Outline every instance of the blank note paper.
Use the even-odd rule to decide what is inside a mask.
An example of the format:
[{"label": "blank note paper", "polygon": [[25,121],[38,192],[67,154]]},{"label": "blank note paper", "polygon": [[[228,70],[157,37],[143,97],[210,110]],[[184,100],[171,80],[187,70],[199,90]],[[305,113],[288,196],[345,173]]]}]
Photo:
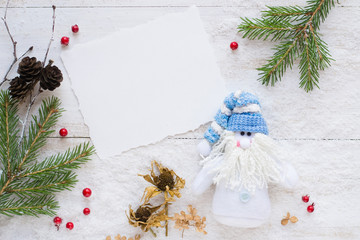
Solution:
[{"label": "blank note paper", "polygon": [[196,7],[191,7],[186,12],[169,14],[147,23],[128,29],[123,29],[107,37],[83,44],[79,44],[62,53],[62,59],[71,80],[73,90],[78,98],[80,109],[89,128],[91,137],[100,158],[117,155],[124,151],[135,147],[157,142],[168,136],[186,132],[197,128],[202,124],[211,121],[225,95],[224,84],[217,66],[213,51],[209,43]]}]

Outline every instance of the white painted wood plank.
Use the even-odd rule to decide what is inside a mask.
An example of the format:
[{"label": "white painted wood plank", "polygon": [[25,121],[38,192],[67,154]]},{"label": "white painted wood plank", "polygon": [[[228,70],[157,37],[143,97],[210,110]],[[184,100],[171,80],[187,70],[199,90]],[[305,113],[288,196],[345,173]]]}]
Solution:
[{"label": "white painted wood plank", "polygon": [[[153,1],[145,0],[64,0],[60,1],[52,0],[11,0],[11,7],[47,7],[55,4],[59,7],[132,7],[181,7],[195,5],[205,7],[220,7],[218,6],[227,7],[260,7],[264,8],[265,5],[275,6],[297,5],[304,6],[307,2],[304,0],[232,0],[159,0],[151,0]],[[352,6],[360,6],[359,0],[341,0],[339,6],[349,7]],[[5,0],[2,0],[2,5],[4,5]]]},{"label": "white painted wood plank", "polygon": [[[298,88],[299,77],[296,64],[293,71],[289,71],[278,85],[273,88],[263,86],[256,81],[258,73],[255,69],[265,62],[265,58],[272,54],[273,42],[251,41],[241,38],[236,29],[240,16],[258,16],[259,8],[249,8],[245,11],[240,9],[208,8],[201,8],[200,13],[217,57],[218,63],[227,85],[231,89],[242,88],[257,93],[262,101],[264,115],[269,125],[271,135],[277,138],[305,138],[360,139],[360,124],[358,120],[360,113],[359,96],[360,82],[356,80],[359,72],[358,41],[360,34],[360,25],[351,25],[353,21],[358,22],[360,18],[360,8],[335,8],[323,26],[321,31],[336,61],[333,66],[321,73],[320,83],[321,89],[309,94]],[[66,75],[62,87],[53,93],[62,98],[63,106],[67,110],[58,125],[70,128],[69,136],[78,137],[88,137],[88,131],[82,120],[81,114],[78,110],[77,101],[70,87],[69,80],[59,57],[62,50],[70,50],[60,47],[59,40],[63,35],[70,35],[72,44],[89,41],[111,33],[123,27],[131,27],[145,22],[167,13],[181,11],[185,8],[66,8],[57,10],[57,22],[55,38],[50,56]],[[51,9],[9,9],[8,20],[15,39],[19,41],[18,48],[21,53],[32,44],[36,47],[32,55],[37,56],[42,59],[50,36],[51,14]],[[0,74],[3,75],[12,59],[10,42],[4,31],[0,31],[0,49],[3,54],[0,57]],[[80,25],[80,33],[75,36],[70,32],[70,26],[76,23]],[[234,40],[239,42],[239,50],[232,52],[227,45]],[[102,84],[100,79],[99,84],[102,88],[107,89]]]},{"label": "white painted wood plank", "polygon": [[[140,172],[145,172],[151,159],[156,159],[173,168],[187,180],[187,187],[183,192],[183,198],[173,208],[177,210],[191,203],[198,208],[200,214],[208,217],[207,236],[203,237],[196,232],[185,232],[185,239],[236,239],[240,236],[245,239],[297,239],[360,239],[359,206],[357,202],[360,197],[359,182],[359,140],[325,140],[329,139],[360,139],[359,120],[360,115],[358,69],[360,63],[358,42],[360,38],[359,26],[353,23],[360,21],[359,0],[342,0],[343,7],[334,9],[322,28],[322,32],[336,61],[331,68],[321,74],[321,89],[308,94],[297,88],[298,78],[297,69],[286,74],[281,85],[274,88],[265,88],[255,81],[257,74],[255,68],[264,63],[265,55],[270,57],[273,44],[268,42],[243,40],[235,30],[241,16],[259,16],[259,11],[264,9],[265,1],[190,1],[186,0],[176,1],[161,0],[109,1],[82,0],[62,1],[34,0],[12,0],[12,6],[19,8],[9,8],[9,22],[19,43],[20,53],[33,43],[35,48],[34,54],[42,59],[50,35],[51,17],[51,3],[59,6],[57,17],[56,38],[50,56],[61,69],[66,73],[58,56],[62,50],[58,43],[61,35],[71,35],[71,44],[90,40],[113,32],[123,27],[131,27],[148,21],[168,12],[183,11],[185,6],[195,3],[202,6],[200,13],[217,57],[220,68],[228,86],[241,87],[257,93],[261,99],[266,119],[273,137],[277,138],[295,154],[290,161],[297,167],[302,183],[292,192],[276,186],[271,188],[272,216],[269,223],[257,229],[236,229],[218,225],[210,213],[212,190],[199,198],[192,197],[188,187],[200,167],[194,167],[199,159],[195,147],[206,126],[192,132],[168,139],[156,144],[138,148],[110,160],[101,160],[96,157],[78,171],[80,180],[74,191],[61,193],[57,197],[61,204],[60,215],[67,221],[74,221],[76,226],[73,231],[55,230],[49,217],[34,218],[26,217],[12,218],[0,217],[0,239],[104,239],[106,235],[120,233],[130,235],[137,230],[128,225],[124,213],[129,203],[135,205],[141,194],[140,188],[145,186],[144,182],[135,175]],[[88,130],[84,123],[66,76],[62,87],[54,92],[63,102],[63,106],[67,110],[56,128],[68,127],[69,137],[60,140],[56,134],[49,141],[49,147],[44,150],[42,157],[87,140]],[[12,59],[10,42],[2,28],[0,28],[0,76],[3,75]],[[309,194],[316,203],[316,211],[312,214],[306,213],[306,205],[300,201],[301,194]],[[284,227],[280,225],[281,218],[288,210],[300,218],[298,223]],[[95,191],[92,199],[83,199],[80,193],[83,187],[90,187]],[[265,4],[278,5],[294,3],[301,5],[304,1],[267,0]],[[70,26],[78,22],[81,34],[75,37],[70,34]],[[235,39],[240,45],[238,52],[230,52],[228,44]],[[85,217],[80,212],[87,205],[93,210],[92,215]],[[180,233],[172,229],[169,239],[180,239]],[[1,0],[0,6],[4,6],[5,0]],[[150,239],[149,235],[142,239]]]}]

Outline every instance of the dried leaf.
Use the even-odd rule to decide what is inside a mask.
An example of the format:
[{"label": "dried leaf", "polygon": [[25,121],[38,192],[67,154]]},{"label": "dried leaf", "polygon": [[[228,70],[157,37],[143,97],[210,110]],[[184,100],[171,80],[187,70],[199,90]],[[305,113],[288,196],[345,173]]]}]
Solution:
[{"label": "dried leaf", "polygon": [[148,203],[150,199],[160,194],[161,193],[158,189],[158,188],[154,186],[150,186],[146,188],[145,189],[143,195],[141,199],[142,202],[144,199],[144,204]]},{"label": "dried leaf", "polygon": [[145,180],[154,185],[155,185],[155,183],[150,175],[144,175],[138,174],[138,175],[143,177]]},{"label": "dried leaf", "polygon": [[296,223],[298,220],[299,219],[295,216],[292,216],[290,219],[290,220],[292,223]]},{"label": "dried leaf", "polygon": [[288,219],[284,218],[286,219],[282,219],[281,222],[282,225],[287,225],[288,223]]},{"label": "dried leaf", "polygon": [[285,218],[281,220],[281,224],[284,225],[288,224],[289,220],[293,223],[296,223],[298,220],[299,219],[295,216],[289,217],[291,216],[289,212],[286,213],[288,214],[284,217]]},{"label": "dried leaf", "polygon": [[182,230],[189,229],[191,225],[193,227],[197,230],[195,231],[201,232],[205,234],[207,234],[207,233],[204,229],[206,226],[205,222],[207,218],[196,215],[197,211],[197,210],[190,205],[189,205],[187,209],[189,213],[190,214],[186,214],[183,210],[179,213],[175,213],[173,218],[170,219],[176,222],[174,228],[177,229]]},{"label": "dried leaf", "polygon": [[[118,234],[118,235],[114,237],[114,240],[140,240],[140,235],[136,234],[138,235],[135,235],[135,238],[130,238],[126,239],[128,238],[126,236],[122,236],[122,238],[120,234]],[[107,236],[106,239],[107,240],[111,240],[111,236]]]}]

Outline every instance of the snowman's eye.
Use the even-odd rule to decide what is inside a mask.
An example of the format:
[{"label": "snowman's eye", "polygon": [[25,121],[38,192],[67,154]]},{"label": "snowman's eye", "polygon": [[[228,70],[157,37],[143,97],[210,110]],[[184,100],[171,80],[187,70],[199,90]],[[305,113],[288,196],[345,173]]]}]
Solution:
[{"label": "snowman's eye", "polygon": [[247,132],[247,136],[251,136],[251,132]]},{"label": "snowman's eye", "polygon": [[239,133],[243,136],[245,135],[245,132],[243,132]]}]

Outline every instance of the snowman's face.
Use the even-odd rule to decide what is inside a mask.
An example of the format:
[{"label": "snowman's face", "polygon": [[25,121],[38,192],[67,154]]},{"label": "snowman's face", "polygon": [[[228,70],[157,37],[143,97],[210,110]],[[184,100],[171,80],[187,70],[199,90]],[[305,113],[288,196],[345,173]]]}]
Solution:
[{"label": "snowman's face", "polygon": [[246,149],[250,147],[252,143],[252,140],[255,134],[256,133],[242,131],[240,132],[235,132],[235,138],[237,142],[237,147],[241,147],[242,149]]}]

